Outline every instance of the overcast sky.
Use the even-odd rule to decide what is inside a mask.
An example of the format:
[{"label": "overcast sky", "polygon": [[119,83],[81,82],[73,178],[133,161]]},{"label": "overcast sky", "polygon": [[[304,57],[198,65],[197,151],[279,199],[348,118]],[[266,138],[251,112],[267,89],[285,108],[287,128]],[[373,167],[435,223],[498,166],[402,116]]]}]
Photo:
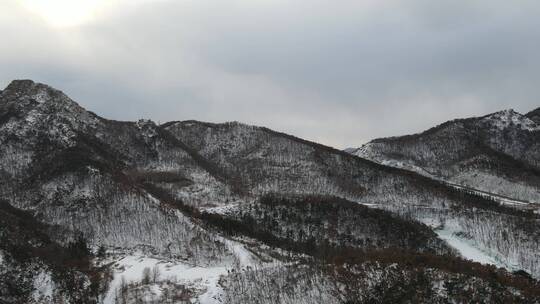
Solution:
[{"label": "overcast sky", "polygon": [[149,118],[157,122],[192,119],[215,122],[236,121],[265,126],[339,148],[357,146],[373,138],[418,132],[449,119],[485,114],[508,108],[526,112],[540,106],[540,1],[454,0],[370,1],[350,0],[149,0],[0,0],[0,87],[5,87],[11,79],[29,78],[61,89],[87,109],[107,118],[122,120]]}]

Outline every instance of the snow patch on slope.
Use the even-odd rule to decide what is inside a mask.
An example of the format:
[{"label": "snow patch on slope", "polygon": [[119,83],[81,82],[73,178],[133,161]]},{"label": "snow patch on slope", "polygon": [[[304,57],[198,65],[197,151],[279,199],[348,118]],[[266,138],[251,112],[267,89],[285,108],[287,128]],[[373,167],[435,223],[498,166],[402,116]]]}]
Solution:
[{"label": "snow patch on slope", "polygon": [[518,270],[518,267],[502,261],[495,257],[498,255],[480,246],[472,239],[466,237],[458,226],[447,223],[441,227],[434,229],[435,233],[443,240],[447,242],[449,245],[457,250],[463,258],[483,264],[493,265],[499,268],[504,268],[510,271]]},{"label": "snow patch on slope", "polygon": [[239,208],[240,204],[239,202],[233,202],[226,205],[222,205],[214,207],[205,208],[201,208],[201,210],[209,213],[225,215],[232,213]]},{"label": "snow patch on slope", "polygon": [[[159,269],[160,274],[159,281],[167,280],[184,283],[187,286],[199,289],[206,289],[213,288],[221,275],[227,273],[227,266],[222,266],[208,267],[196,266],[178,261],[170,261],[155,257],[148,257],[141,253],[133,253],[135,254],[125,256],[114,262],[113,271],[113,279],[109,286],[109,290],[104,300],[104,304],[114,304],[116,291],[120,289],[123,280],[128,284],[142,281],[144,270],[147,268],[151,270],[155,268]],[[157,289],[156,294],[161,293]]]},{"label": "snow patch on slope", "polygon": [[33,278],[33,286],[34,290],[32,294],[32,297],[36,303],[45,303],[49,301],[52,301],[55,288],[55,285],[50,273],[42,270]]},{"label": "snow patch on slope", "polygon": [[492,257],[478,248],[475,247],[474,242],[468,239],[461,237],[452,230],[446,227],[443,229],[435,231],[439,237],[448,243],[452,247],[458,250],[458,252],[465,258],[477,262],[484,264],[489,264],[501,267],[503,266]]},{"label": "snow patch on slope", "polygon": [[159,282],[169,281],[183,284],[187,287],[198,291],[198,295],[195,303],[208,304],[221,303],[224,292],[219,283],[220,278],[224,275],[227,275],[230,270],[247,268],[257,263],[257,259],[242,243],[224,238],[219,239],[226,244],[230,251],[235,255],[235,262],[225,262],[221,265],[209,266],[196,266],[183,261],[166,259],[161,257],[144,255],[142,251],[114,257],[109,260],[102,261],[103,264],[112,263],[113,277],[103,303],[106,304],[114,304],[117,291],[119,291],[124,281],[127,284],[141,282],[143,277],[143,273],[145,269],[159,269],[160,276],[157,283],[151,286],[153,296],[158,298],[162,292]]},{"label": "snow patch on slope", "polygon": [[50,95],[48,94],[47,90],[43,89],[34,95],[34,100],[38,102],[40,104],[44,103],[51,99]]}]

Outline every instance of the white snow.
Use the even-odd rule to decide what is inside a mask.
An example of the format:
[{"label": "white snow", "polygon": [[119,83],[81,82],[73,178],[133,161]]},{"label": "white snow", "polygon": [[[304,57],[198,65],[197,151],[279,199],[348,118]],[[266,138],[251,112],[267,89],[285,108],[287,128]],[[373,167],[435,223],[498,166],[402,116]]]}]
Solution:
[{"label": "white snow", "polygon": [[484,264],[494,265],[500,268],[500,267],[505,268],[509,270],[514,270],[517,268],[512,265],[509,265],[493,257],[493,255],[486,251],[482,249],[472,240],[458,235],[458,231],[452,227],[444,226],[444,228],[435,230],[438,236],[445,241],[452,247],[456,249],[460,253],[463,258]]},{"label": "white snow", "polygon": [[379,206],[379,204],[371,203],[357,202],[357,203],[367,207],[376,208],[380,207]]},{"label": "white snow", "polygon": [[53,294],[55,287],[54,283],[50,274],[42,269],[33,279],[33,284],[34,290],[32,294],[33,299],[40,304],[41,301],[52,300]]},{"label": "white snow", "polygon": [[220,214],[225,215],[230,213],[239,207],[240,203],[230,203],[230,204],[213,207],[207,208],[202,208],[200,209],[209,213]]},{"label": "white snow", "polygon": [[[115,295],[115,291],[120,288],[123,278],[127,284],[141,281],[143,272],[145,268],[152,269],[157,266],[160,272],[159,281],[169,280],[183,283],[198,290],[203,290],[203,293],[198,296],[198,303],[203,304],[208,304],[221,303],[220,299],[223,297],[223,290],[219,285],[219,280],[222,275],[226,275],[228,271],[236,267],[244,268],[256,264],[256,257],[248,251],[242,243],[224,238],[220,240],[225,243],[234,254],[239,265],[234,265],[230,262],[215,266],[205,267],[192,265],[181,261],[169,260],[159,257],[151,257],[139,252],[123,256],[114,262],[113,267],[114,274],[107,293],[104,300],[103,304],[114,304]],[[159,296],[162,293],[158,286],[153,285],[153,293]]]},{"label": "white snow", "polygon": [[439,237],[448,243],[452,247],[458,250],[461,255],[465,258],[470,260],[484,264],[489,264],[498,265],[497,261],[484,252],[474,246],[473,242],[464,238],[458,236],[450,229],[444,229],[440,230],[435,231]]},{"label": "white snow", "polygon": [[38,92],[38,93],[34,95],[34,99],[40,104],[44,103],[51,99],[51,98],[45,89],[43,89]]},{"label": "white snow", "polygon": [[257,264],[257,258],[248,250],[246,248],[242,243],[224,238],[220,240],[225,243],[228,247],[228,248],[235,256],[238,260],[240,264],[239,266],[242,267],[252,266]]},{"label": "white snow", "polygon": [[128,283],[141,282],[143,272],[145,268],[153,269],[157,265],[160,271],[160,281],[167,280],[183,282],[189,285],[198,283],[204,287],[212,286],[216,282],[220,275],[227,273],[227,266],[206,267],[194,266],[178,261],[168,261],[163,259],[145,256],[141,253],[134,253],[136,254],[126,256],[117,261],[114,265],[114,278],[110,284],[109,289],[104,300],[104,304],[114,304],[115,291],[121,286],[122,278]]},{"label": "white snow", "polygon": [[224,297],[224,292],[223,288],[219,284],[219,276],[215,276],[209,278],[204,282],[206,287],[206,292],[202,294],[198,297],[199,304],[215,304],[222,303],[223,295]]}]

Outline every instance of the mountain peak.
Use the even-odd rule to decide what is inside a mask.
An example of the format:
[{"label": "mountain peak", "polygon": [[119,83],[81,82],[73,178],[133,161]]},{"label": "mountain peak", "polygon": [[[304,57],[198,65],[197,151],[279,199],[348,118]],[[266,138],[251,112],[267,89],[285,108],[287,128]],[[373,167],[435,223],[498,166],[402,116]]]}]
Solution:
[{"label": "mountain peak", "polygon": [[65,145],[73,145],[76,131],[85,130],[91,128],[95,128],[98,122],[97,117],[83,108],[78,104],[62,92],[42,83],[37,83],[31,80],[13,80],[0,95],[0,123],[8,133],[14,134],[19,137],[29,137],[38,130],[42,131],[42,136],[46,136],[50,139],[61,143]]},{"label": "mountain peak", "polygon": [[40,112],[51,113],[57,113],[63,111],[70,111],[81,112],[86,111],[61,91],[44,84],[25,79],[26,80],[13,80],[2,92],[0,96],[0,105],[7,107],[22,113],[38,108]]},{"label": "mountain peak", "polygon": [[525,115],[517,112],[512,109],[509,109],[497,112],[496,112],[486,116],[482,119],[482,121],[489,124],[494,126],[499,129],[505,129],[512,126],[519,127],[524,130],[537,131],[539,128],[535,122]]},{"label": "mountain peak", "polygon": [[41,103],[45,101],[44,98],[48,95],[54,95],[62,92],[56,90],[49,86],[41,83],[37,83],[31,80],[25,79],[23,80],[14,80],[4,89],[3,93],[4,97],[10,97],[8,96],[17,97],[28,96],[37,97],[37,101]]},{"label": "mountain peak", "polygon": [[27,89],[35,85],[36,84],[33,80],[27,79],[18,79],[11,81],[5,89],[5,91],[16,90],[24,89],[26,88]]},{"label": "mountain peak", "polygon": [[510,108],[508,109],[502,110],[488,115],[488,117],[490,116],[507,117],[515,116],[519,116],[523,115],[519,113],[512,108]]}]

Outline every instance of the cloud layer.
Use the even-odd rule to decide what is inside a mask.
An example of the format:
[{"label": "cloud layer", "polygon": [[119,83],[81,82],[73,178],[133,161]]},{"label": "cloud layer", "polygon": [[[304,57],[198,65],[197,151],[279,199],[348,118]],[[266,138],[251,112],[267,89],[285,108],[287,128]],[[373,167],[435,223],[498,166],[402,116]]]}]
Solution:
[{"label": "cloud layer", "polygon": [[5,86],[13,78],[30,78],[60,88],[88,109],[108,118],[130,120],[143,117],[159,121],[194,119],[218,122],[235,120],[265,126],[341,148],[358,145],[373,138],[417,132],[448,119],[483,114],[507,108],[525,112],[540,105],[538,85],[540,66],[540,1],[520,1],[519,5],[506,1],[443,1],[415,0],[408,1],[240,0],[117,1],[92,13],[92,17],[68,27],[62,27],[16,1],[8,0],[0,3],[0,86]]}]

